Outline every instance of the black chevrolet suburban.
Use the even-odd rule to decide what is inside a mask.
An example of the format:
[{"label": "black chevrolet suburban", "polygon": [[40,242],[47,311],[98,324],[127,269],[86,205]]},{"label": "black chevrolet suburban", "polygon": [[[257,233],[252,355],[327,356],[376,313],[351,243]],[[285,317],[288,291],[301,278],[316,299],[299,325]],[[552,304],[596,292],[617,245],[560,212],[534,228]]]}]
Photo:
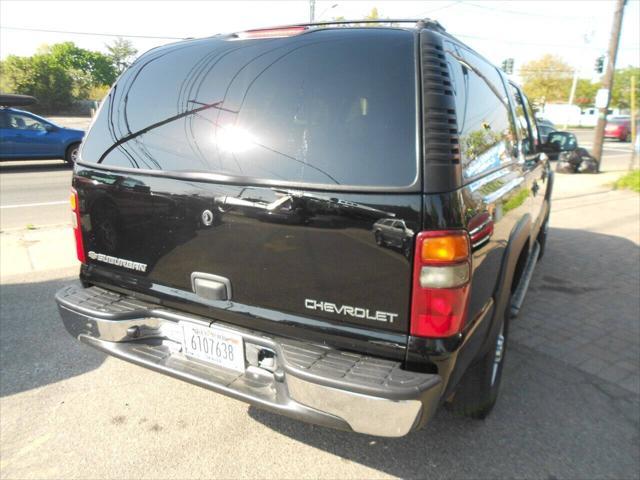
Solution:
[{"label": "black chevrolet suburban", "polygon": [[117,81],[95,117],[74,169],[71,200],[78,259],[81,263],[80,281],[59,291],[56,298],[65,327],[73,337],[105,353],[283,415],[324,426],[381,436],[402,436],[423,426],[441,403],[461,414],[483,419],[496,403],[511,320],[521,307],[533,270],[545,247],[553,176],[540,145],[533,112],[524,94],[495,66],[430,20],[402,20],[390,24],[369,22],[366,27],[353,23],[307,24],[223,34],[159,47],[140,57]]}]

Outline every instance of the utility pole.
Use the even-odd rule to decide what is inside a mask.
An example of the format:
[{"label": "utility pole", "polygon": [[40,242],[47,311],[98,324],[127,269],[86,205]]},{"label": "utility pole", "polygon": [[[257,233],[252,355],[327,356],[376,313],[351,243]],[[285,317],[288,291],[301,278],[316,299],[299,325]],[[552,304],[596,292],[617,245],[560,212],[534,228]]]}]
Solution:
[{"label": "utility pole", "polygon": [[310,14],[310,23],[313,23],[315,20],[315,0],[309,0]]},{"label": "utility pole", "polygon": [[607,91],[606,100],[604,106],[599,107],[599,114],[594,137],[593,150],[592,154],[596,158],[597,164],[597,171],[600,171],[604,137],[604,133],[611,94],[611,90],[613,86],[614,73],[622,22],[624,9],[627,0],[617,0],[615,10],[608,51],[607,65],[602,88]]}]

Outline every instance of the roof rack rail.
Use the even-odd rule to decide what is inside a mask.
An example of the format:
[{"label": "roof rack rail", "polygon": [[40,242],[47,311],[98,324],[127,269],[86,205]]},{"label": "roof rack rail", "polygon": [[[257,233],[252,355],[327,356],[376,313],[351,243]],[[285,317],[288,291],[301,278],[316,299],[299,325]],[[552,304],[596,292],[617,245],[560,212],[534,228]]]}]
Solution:
[{"label": "roof rack rail", "polygon": [[377,23],[383,24],[386,23],[413,23],[420,28],[429,28],[445,32],[444,27],[437,21],[427,18],[423,18],[421,19],[364,19],[342,20],[302,23],[297,23],[272,27],[261,28],[260,30],[273,29],[277,29],[289,27],[305,27],[331,25],[366,24]]}]

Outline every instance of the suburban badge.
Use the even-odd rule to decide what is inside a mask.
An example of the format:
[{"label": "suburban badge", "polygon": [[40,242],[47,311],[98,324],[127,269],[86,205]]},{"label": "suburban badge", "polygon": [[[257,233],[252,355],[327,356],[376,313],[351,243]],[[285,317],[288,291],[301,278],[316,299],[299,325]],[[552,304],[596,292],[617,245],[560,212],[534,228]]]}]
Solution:
[{"label": "suburban badge", "polygon": [[132,261],[116,257],[106,255],[92,251],[88,251],[88,255],[92,260],[96,260],[100,262],[106,263],[142,272],[146,272],[147,264]]}]

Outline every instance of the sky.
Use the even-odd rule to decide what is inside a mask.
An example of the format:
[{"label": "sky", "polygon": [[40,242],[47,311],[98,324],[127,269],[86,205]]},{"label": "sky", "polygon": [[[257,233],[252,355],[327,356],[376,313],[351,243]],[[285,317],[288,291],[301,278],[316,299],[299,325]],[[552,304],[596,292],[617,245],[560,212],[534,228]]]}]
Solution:
[{"label": "sky", "polygon": [[[159,45],[188,37],[200,37],[255,28],[309,21],[309,1],[301,0],[279,1],[122,1],[83,0],[75,1],[58,1],[0,0],[0,59],[10,55],[30,56],[43,44],[72,41],[82,48],[105,51],[105,45],[120,35],[131,40],[140,53]],[[507,58],[514,58],[516,71],[526,62],[548,53],[557,54],[579,71],[581,78],[594,77],[595,58],[606,53],[613,17],[615,0],[540,0],[536,1],[444,0],[424,1],[316,1],[316,21],[329,20],[339,16],[349,19],[360,19],[376,7],[382,18],[432,18],[439,21],[446,29],[496,64]],[[640,66],[640,0],[629,0],[626,7],[617,63],[617,67]],[[68,33],[27,31],[15,28],[54,30]]]}]

